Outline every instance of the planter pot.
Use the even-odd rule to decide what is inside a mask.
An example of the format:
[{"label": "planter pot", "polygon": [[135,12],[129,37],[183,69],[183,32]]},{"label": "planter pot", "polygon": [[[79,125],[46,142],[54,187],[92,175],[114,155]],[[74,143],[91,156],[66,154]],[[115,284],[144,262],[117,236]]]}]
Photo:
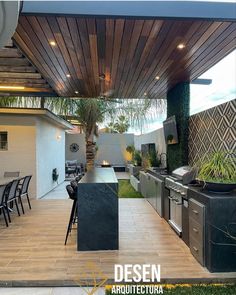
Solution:
[{"label": "planter pot", "polygon": [[129,166],[129,171],[130,175],[134,175],[134,176],[138,175],[140,171],[142,168],[141,166],[136,166],[132,164],[130,165]]},{"label": "planter pot", "polygon": [[131,175],[130,179],[130,183],[135,190],[139,192],[140,192],[140,183],[139,178],[138,180],[135,176]]},{"label": "planter pot", "polygon": [[205,189],[211,192],[218,193],[229,193],[235,189],[236,189],[236,184],[230,184],[220,183],[206,182],[202,182],[204,189]]}]

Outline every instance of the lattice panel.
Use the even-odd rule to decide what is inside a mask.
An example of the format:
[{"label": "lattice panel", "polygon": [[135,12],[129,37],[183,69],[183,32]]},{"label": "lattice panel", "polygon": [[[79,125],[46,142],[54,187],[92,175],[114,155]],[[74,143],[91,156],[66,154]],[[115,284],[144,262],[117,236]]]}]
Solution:
[{"label": "lattice panel", "polygon": [[190,117],[189,122],[189,161],[190,165],[193,165],[208,155],[215,151],[220,150],[225,150],[232,151],[236,152],[236,99],[223,104],[212,108],[197,114]]}]

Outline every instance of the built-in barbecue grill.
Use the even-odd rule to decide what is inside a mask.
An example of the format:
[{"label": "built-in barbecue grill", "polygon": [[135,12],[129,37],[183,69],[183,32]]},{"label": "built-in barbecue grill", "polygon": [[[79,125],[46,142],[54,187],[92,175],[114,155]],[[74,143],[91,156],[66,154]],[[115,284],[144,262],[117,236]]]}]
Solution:
[{"label": "built-in barbecue grill", "polygon": [[187,215],[186,210],[188,210],[188,189],[187,185],[194,179],[194,172],[190,166],[183,166],[173,171],[172,176],[167,177],[165,180],[165,185],[168,190],[169,188],[170,211],[170,215],[169,222],[170,226],[174,229],[179,236],[182,236],[186,243],[188,243],[188,221],[185,222],[186,218],[184,217]]}]

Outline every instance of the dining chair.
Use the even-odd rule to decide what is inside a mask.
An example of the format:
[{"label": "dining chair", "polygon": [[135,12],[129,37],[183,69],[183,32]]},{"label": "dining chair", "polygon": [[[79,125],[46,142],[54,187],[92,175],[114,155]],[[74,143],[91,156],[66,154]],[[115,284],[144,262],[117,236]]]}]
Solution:
[{"label": "dining chair", "polygon": [[33,175],[30,175],[26,176],[21,179],[20,180],[17,191],[17,199],[18,197],[22,210],[23,215],[25,213],[22,200],[22,197],[26,197],[27,199],[28,205],[30,210],[32,208],[31,205],[29,197],[29,193],[28,192],[29,186],[32,176]]},{"label": "dining chair", "polygon": [[12,177],[10,178],[19,177],[20,176],[20,172],[18,171],[14,171],[10,172],[6,171],[5,173],[4,171],[4,177]]},{"label": "dining chair", "polygon": [[9,183],[9,187],[5,193],[4,196],[4,205],[6,209],[7,214],[9,222],[11,223],[10,212],[10,208],[9,210],[8,204],[13,204],[14,202],[17,210],[18,216],[20,216],[20,213],[19,208],[17,202],[17,191],[20,180],[21,179],[16,179]]},{"label": "dining chair", "polygon": [[64,244],[66,245],[69,233],[71,232],[73,222],[75,218],[76,211],[77,205],[77,194],[76,192],[71,185],[67,185],[66,187],[67,193],[68,191],[69,198],[73,200],[73,203],[70,216],[68,225],[66,235],[65,242]]},{"label": "dining chair", "polygon": [[4,218],[6,226],[8,227],[8,223],[5,210],[6,210],[4,203],[4,197],[6,192],[9,187],[9,184],[4,184],[6,185],[1,185],[0,188],[0,208]]}]

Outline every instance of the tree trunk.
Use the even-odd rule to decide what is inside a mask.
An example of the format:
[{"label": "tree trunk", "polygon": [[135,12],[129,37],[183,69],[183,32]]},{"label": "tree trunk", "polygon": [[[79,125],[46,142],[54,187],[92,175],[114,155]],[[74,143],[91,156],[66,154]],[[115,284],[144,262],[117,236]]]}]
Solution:
[{"label": "tree trunk", "polygon": [[91,141],[86,141],[86,156],[87,168],[88,170],[93,168],[94,167],[95,153],[95,143]]}]

